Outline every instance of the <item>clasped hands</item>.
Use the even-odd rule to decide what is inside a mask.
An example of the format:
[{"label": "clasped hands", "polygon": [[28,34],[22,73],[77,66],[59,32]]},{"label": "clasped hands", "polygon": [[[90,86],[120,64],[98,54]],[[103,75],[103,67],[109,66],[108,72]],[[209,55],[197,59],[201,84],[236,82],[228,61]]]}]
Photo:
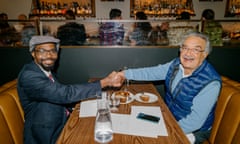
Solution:
[{"label": "clasped hands", "polygon": [[103,88],[108,86],[113,87],[121,87],[125,80],[124,72],[122,71],[118,72],[114,71],[112,72],[108,75],[108,76],[101,80],[101,83]]}]

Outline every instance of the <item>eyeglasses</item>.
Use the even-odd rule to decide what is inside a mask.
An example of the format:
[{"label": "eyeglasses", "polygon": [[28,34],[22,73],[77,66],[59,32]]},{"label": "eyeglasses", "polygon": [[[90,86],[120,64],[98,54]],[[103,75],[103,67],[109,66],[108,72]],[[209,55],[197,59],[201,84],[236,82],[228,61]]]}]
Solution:
[{"label": "eyeglasses", "polygon": [[181,47],[180,50],[181,52],[185,52],[190,51],[194,53],[194,54],[198,54],[205,51],[206,50],[202,50],[199,48],[193,48]]},{"label": "eyeglasses", "polygon": [[53,55],[57,54],[57,50],[55,49],[48,50],[42,49],[37,49],[33,50],[40,54],[43,55],[47,55],[48,54]]}]

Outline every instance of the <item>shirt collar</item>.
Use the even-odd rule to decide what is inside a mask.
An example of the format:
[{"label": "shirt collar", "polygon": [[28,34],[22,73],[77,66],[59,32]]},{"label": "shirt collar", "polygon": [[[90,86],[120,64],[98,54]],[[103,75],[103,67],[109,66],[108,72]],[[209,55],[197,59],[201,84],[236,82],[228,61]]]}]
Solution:
[{"label": "shirt collar", "polygon": [[179,67],[182,72],[182,74],[183,78],[191,76],[192,74],[185,75],[184,73],[184,69],[181,63],[179,66]]},{"label": "shirt collar", "polygon": [[47,71],[42,68],[42,66],[41,66],[38,64],[37,64],[39,67],[48,78],[51,73],[51,71]]}]

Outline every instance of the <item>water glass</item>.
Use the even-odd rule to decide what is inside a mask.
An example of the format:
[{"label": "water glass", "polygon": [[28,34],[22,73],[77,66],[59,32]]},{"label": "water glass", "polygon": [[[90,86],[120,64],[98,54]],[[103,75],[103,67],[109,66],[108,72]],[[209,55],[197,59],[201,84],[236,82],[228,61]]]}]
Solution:
[{"label": "water glass", "polygon": [[109,103],[110,109],[113,113],[114,112],[118,111],[118,108],[120,104],[120,98],[115,96],[110,96],[109,99]]}]

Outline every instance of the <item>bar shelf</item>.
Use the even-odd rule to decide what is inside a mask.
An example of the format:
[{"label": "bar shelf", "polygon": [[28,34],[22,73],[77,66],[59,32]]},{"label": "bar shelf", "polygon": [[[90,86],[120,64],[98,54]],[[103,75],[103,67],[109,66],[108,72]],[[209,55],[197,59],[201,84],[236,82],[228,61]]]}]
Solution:
[{"label": "bar shelf", "polygon": [[136,12],[139,11],[143,11],[150,17],[177,17],[183,12],[188,12],[190,15],[195,16],[195,13],[193,8],[193,4],[192,0],[131,0],[130,3],[130,16],[133,17]]}]

